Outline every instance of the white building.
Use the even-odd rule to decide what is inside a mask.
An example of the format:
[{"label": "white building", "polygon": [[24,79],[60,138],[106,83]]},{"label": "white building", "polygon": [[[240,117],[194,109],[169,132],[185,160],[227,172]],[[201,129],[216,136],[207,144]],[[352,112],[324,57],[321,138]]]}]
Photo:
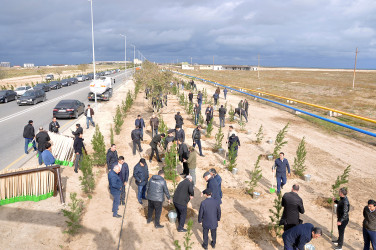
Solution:
[{"label": "white building", "polygon": [[214,70],[223,70],[223,67],[220,65],[214,65]]},{"label": "white building", "polygon": [[194,70],[194,67],[191,66],[187,64],[182,64],[182,69],[185,70]]},{"label": "white building", "polygon": [[0,67],[5,67],[10,68],[10,62],[0,62]]},{"label": "white building", "polygon": [[24,63],[23,67],[26,68],[32,68],[36,66],[32,63]]},{"label": "white building", "polygon": [[139,65],[142,64],[142,60],[140,60],[136,58],[135,58],[133,62],[135,65]]}]

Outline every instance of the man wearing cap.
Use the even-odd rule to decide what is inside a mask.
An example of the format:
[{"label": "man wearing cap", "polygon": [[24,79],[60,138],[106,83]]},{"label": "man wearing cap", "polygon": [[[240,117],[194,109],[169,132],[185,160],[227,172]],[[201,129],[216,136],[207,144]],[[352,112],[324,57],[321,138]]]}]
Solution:
[{"label": "man wearing cap", "polygon": [[109,171],[108,176],[110,191],[110,192],[113,197],[113,208],[112,206],[113,217],[117,218],[121,218],[123,216],[121,216],[117,213],[120,202],[121,191],[123,184],[118,174],[119,174],[121,170],[120,166],[116,165],[113,169]]},{"label": "man wearing cap", "polygon": [[176,116],[175,114],[176,127],[178,127],[182,128],[183,124],[184,124],[182,116],[181,117],[180,112],[177,112]]},{"label": "man wearing cap", "polygon": [[220,221],[221,215],[221,209],[219,204],[216,200],[212,198],[212,191],[208,188],[203,191],[203,193],[206,197],[205,201],[202,201],[200,206],[198,218],[198,223],[202,223],[203,231],[203,242],[202,247],[207,250],[208,246],[208,235],[210,229],[211,235],[212,239],[211,244],[212,248],[215,248],[216,243],[217,229],[218,225],[218,221]]},{"label": "man wearing cap", "polygon": [[284,158],[284,153],[280,151],[279,158],[275,160],[275,163],[272,169],[272,171],[273,173],[275,168],[276,169],[277,189],[277,195],[278,193],[279,195],[281,187],[283,190],[283,187],[286,183],[287,181],[286,172],[287,169],[289,177],[290,175],[290,168],[288,160]]},{"label": "man wearing cap", "polygon": [[213,178],[217,181],[219,188],[220,196],[222,199],[222,193],[221,186],[222,180],[220,176],[218,175],[217,171],[213,168],[212,167],[209,171],[210,175],[211,173],[212,178]]},{"label": "man wearing cap", "polygon": [[83,134],[83,128],[79,125],[81,124],[76,124],[76,131],[72,131],[72,134],[76,137],[74,138],[78,138],[80,134]]},{"label": "man wearing cap", "polygon": [[160,225],[160,218],[162,210],[162,206],[164,201],[164,196],[166,195],[169,204],[171,203],[169,191],[167,187],[167,184],[164,178],[164,172],[163,170],[159,170],[158,175],[153,175],[148,182],[147,185],[146,189],[147,195],[146,197],[148,201],[148,214],[147,221],[148,225],[152,220],[152,216],[155,209],[155,228],[162,228],[165,226]]},{"label": "man wearing cap", "polygon": [[135,182],[138,187],[138,193],[137,197],[140,204],[143,204],[142,199],[146,199],[145,192],[146,194],[146,186],[149,178],[149,174],[148,167],[144,158],[141,158],[139,162],[134,168],[133,175],[135,179]]},{"label": "man wearing cap", "polygon": [[94,112],[94,111],[91,107],[89,103],[87,106],[87,108],[84,113],[86,117],[87,129],[89,129],[89,122],[91,123],[94,128],[95,126],[95,124],[93,120]]},{"label": "man wearing cap", "polygon": [[79,163],[82,158],[83,153],[83,149],[86,153],[86,150],[83,141],[84,139],[82,138],[83,134],[81,132],[78,136],[74,141],[73,147],[75,152],[75,156],[74,163],[75,167],[74,171],[77,173],[78,173]]},{"label": "man wearing cap", "polygon": [[139,128],[141,140],[143,141],[143,128],[145,127],[145,123],[142,117],[140,116],[142,115],[138,115],[136,120],[135,121],[135,126]]},{"label": "man wearing cap", "polygon": [[38,157],[39,165],[42,165],[43,162],[42,157],[42,153],[45,149],[46,142],[50,141],[50,138],[47,132],[43,130],[43,127],[41,127],[39,128],[39,132],[36,136],[36,141],[38,144]]},{"label": "man wearing cap", "polygon": [[178,229],[177,227],[178,232],[185,232],[188,230],[184,229],[184,227],[185,222],[187,213],[187,205],[190,200],[194,197],[194,192],[192,180],[192,176],[188,175],[187,175],[185,179],[181,182],[178,185],[176,189],[173,198],[173,202],[177,213],[178,223],[179,221]]},{"label": "man wearing cap", "polygon": [[37,148],[35,142],[33,140],[35,137],[35,130],[33,126],[33,121],[31,120],[29,120],[28,124],[24,127],[23,136],[25,139],[25,146],[24,151],[25,149],[25,154],[28,154],[28,145],[31,141],[35,152],[36,150],[37,152]]},{"label": "man wearing cap", "polygon": [[219,185],[217,181],[211,176],[210,172],[205,172],[203,176],[204,179],[207,183],[207,188],[211,190],[212,196],[213,199],[217,200],[220,205],[222,203],[220,193]]},{"label": "man wearing cap", "polygon": [[158,150],[158,146],[163,138],[165,137],[165,134],[163,133],[161,134],[157,134],[155,135],[150,143],[151,149],[151,153],[150,157],[149,162],[151,162],[155,151],[156,157],[158,162],[163,162],[160,159]]}]

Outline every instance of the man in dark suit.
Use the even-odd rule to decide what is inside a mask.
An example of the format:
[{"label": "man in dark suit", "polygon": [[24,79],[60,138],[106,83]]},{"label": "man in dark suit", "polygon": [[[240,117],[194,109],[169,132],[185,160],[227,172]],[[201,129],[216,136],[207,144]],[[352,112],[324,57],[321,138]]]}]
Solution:
[{"label": "man in dark suit", "polygon": [[176,128],[177,126],[181,128],[182,128],[183,124],[184,124],[182,116],[181,117],[180,112],[177,112],[176,116],[175,114]]},{"label": "man in dark suit", "polygon": [[181,175],[185,175],[183,176],[189,175],[189,169],[187,161],[186,161],[189,157],[189,151],[187,146],[181,139],[177,141],[178,143],[178,147],[179,161],[183,163],[183,171]]},{"label": "man in dark suit", "polygon": [[286,231],[291,228],[299,224],[300,224],[299,213],[304,214],[304,208],[302,199],[299,197],[298,193],[299,189],[299,185],[295,184],[294,184],[292,188],[292,191],[290,192],[285,193],[282,198],[282,205],[284,208],[283,214],[281,218],[280,225],[284,225],[284,231]]},{"label": "man in dark suit", "polygon": [[46,142],[50,141],[50,138],[47,132],[48,131],[44,131],[43,127],[41,127],[39,128],[39,132],[36,136],[36,141],[38,144],[38,157],[39,165],[42,165],[43,161],[42,160],[42,153],[45,149],[45,146]]},{"label": "man in dark suit", "polygon": [[114,144],[112,144],[110,148],[108,150],[106,156],[106,160],[108,169],[109,169],[115,164],[118,162],[118,155],[116,149],[116,145]]},{"label": "man in dark suit", "polygon": [[58,122],[56,121],[56,117],[53,117],[52,121],[49,125],[49,131],[51,132],[58,133],[59,131],[60,126]]},{"label": "man in dark suit", "polygon": [[142,141],[143,139],[143,128],[145,127],[145,123],[142,117],[140,116],[142,115],[138,115],[136,120],[135,121],[135,126],[139,128],[141,139]]},{"label": "man in dark suit", "polygon": [[149,162],[151,162],[155,151],[156,157],[158,162],[163,162],[160,159],[158,149],[158,143],[159,145],[161,141],[165,136],[165,134],[163,133],[161,134],[157,134],[155,135],[150,143],[151,149],[151,153],[150,157]]},{"label": "man in dark suit", "polygon": [[185,222],[187,213],[187,205],[190,200],[194,197],[194,192],[192,180],[192,176],[188,175],[187,175],[185,179],[181,182],[179,184],[176,189],[174,194],[173,201],[177,214],[177,216],[179,224],[178,229],[177,227],[178,232],[185,232],[188,230],[184,229],[184,227]]},{"label": "man in dark suit", "polygon": [[138,193],[137,197],[139,202],[142,206],[143,203],[142,200],[147,198],[146,197],[145,192],[146,194],[146,186],[148,182],[149,176],[148,165],[147,167],[146,160],[143,158],[141,158],[139,162],[134,168],[133,175],[135,179],[135,182],[138,187]]},{"label": "man in dark suit", "polygon": [[117,218],[121,218],[123,216],[121,216],[117,213],[120,202],[121,191],[123,184],[118,174],[121,171],[120,166],[116,165],[109,173],[108,176],[110,191],[110,192],[113,197],[113,206],[112,210],[113,214],[113,217]]},{"label": "man in dark suit", "polygon": [[131,134],[131,138],[133,143],[133,155],[137,154],[136,153],[136,146],[138,146],[140,154],[143,151],[141,147],[141,145],[140,141],[142,140],[141,135],[141,133],[138,127],[136,126],[137,127],[133,130],[132,130]]},{"label": "man in dark suit", "polygon": [[128,181],[129,175],[129,168],[127,163],[125,163],[123,155],[118,158],[118,161],[112,165],[111,169],[115,167],[115,166],[119,166],[121,169],[118,175],[119,175],[120,178],[123,184],[121,191],[120,203],[121,205],[125,205],[125,191],[126,185]]},{"label": "man in dark suit", "polygon": [[183,129],[179,126],[176,126],[175,129],[175,140],[182,140],[182,142],[185,142],[185,133]]},{"label": "man in dark suit", "polygon": [[309,242],[313,239],[315,239],[321,236],[322,234],[322,229],[320,228],[315,227],[311,224],[310,223],[306,223],[294,227],[289,230],[285,231],[282,236],[284,244],[284,249],[287,250],[304,250],[304,248],[305,244]]},{"label": "man in dark suit", "polygon": [[207,183],[207,189],[210,189],[212,192],[212,198],[218,201],[219,205],[220,204],[222,203],[221,199],[220,190],[220,186],[217,181],[210,173],[211,172],[205,172],[203,176],[204,179]]},{"label": "man in dark suit", "polygon": [[219,204],[216,200],[211,197],[212,193],[212,191],[208,188],[203,191],[204,196],[205,194],[207,198],[203,201],[201,203],[199,211],[198,220],[199,223],[202,223],[203,229],[203,242],[202,247],[205,249],[209,248],[208,247],[208,236],[209,230],[211,231],[211,235],[212,239],[211,244],[212,248],[215,248],[216,242],[217,229],[218,225],[218,221],[220,221],[221,215],[221,209]]}]

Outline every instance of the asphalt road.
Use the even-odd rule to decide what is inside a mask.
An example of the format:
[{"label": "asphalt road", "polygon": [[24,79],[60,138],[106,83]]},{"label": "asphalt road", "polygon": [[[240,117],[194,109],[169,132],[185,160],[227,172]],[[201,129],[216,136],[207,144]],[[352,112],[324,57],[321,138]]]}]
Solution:
[{"label": "asphalt road", "polygon": [[[14,169],[18,168],[28,159],[33,157],[34,153],[24,154],[24,148],[23,129],[29,120],[33,120],[36,134],[40,126],[43,126],[45,130],[48,130],[48,126],[52,118],[52,110],[60,100],[67,99],[75,99],[79,100],[87,105],[88,103],[87,97],[89,90],[90,81],[85,81],[68,87],[64,87],[58,90],[53,90],[46,93],[48,99],[44,102],[41,102],[36,105],[24,106],[18,106],[15,100],[4,104],[0,104],[0,170],[7,169]],[[113,88],[115,90],[132,75],[133,69],[128,69],[126,73],[122,72],[110,75],[115,78],[116,82]],[[75,119],[59,119],[58,121],[61,127],[68,123],[73,125]]]}]

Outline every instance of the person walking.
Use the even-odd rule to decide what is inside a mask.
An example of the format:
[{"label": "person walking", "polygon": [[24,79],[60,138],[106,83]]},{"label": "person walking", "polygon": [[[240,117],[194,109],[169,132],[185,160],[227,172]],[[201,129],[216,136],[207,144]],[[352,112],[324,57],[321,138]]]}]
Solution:
[{"label": "person walking", "polygon": [[77,173],[78,173],[79,163],[82,158],[83,153],[83,149],[86,153],[86,150],[83,141],[84,139],[82,138],[83,136],[82,132],[74,141],[74,146],[73,144],[75,155],[74,163],[75,167],[74,171]]},{"label": "person walking", "polygon": [[248,116],[248,112],[249,104],[246,98],[244,101],[244,108],[246,115],[247,118]]},{"label": "person walking", "polygon": [[175,191],[173,198],[173,203],[177,213],[178,223],[179,223],[178,228],[177,227],[178,232],[185,232],[187,231],[184,227],[185,222],[187,214],[187,205],[190,200],[194,197],[194,192],[192,180],[192,176],[188,175],[187,175],[185,179],[179,183]]},{"label": "person walking", "polygon": [[121,189],[122,189],[123,184],[121,179],[118,174],[121,170],[120,166],[116,165],[113,169],[109,171],[108,176],[110,191],[110,192],[113,197],[113,205],[112,207],[113,217],[117,218],[121,218],[122,216],[118,214],[118,208],[120,204]]},{"label": "person walking", "polygon": [[218,104],[219,94],[215,93],[213,94],[214,104],[216,106]]},{"label": "person walking", "polygon": [[53,155],[52,154],[52,147],[51,143],[47,142],[45,144],[45,149],[42,153],[42,157],[43,161],[44,162],[46,166],[50,166],[54,164],[55,163],[55,159]]},{"label": "person walking", "polygon": [[141,133],[139,127],[135,126],[137,127],[131,132],[131,137],[133,145],[133,155],[136,155],[136,146],[138,146],[140,154],[143,150],[141,147],[141,142],[140,142],[142,138],[141,137]]},{"label": "person walking", "polygon": [[206,188],[210,189],[212,191],[212,195],[213,199],[217,200],[220,205],[222,203],[220,194],[220,190],[218,182],[214,179],[210,173],[208,171],[204,173],[203,177],[206,182],[207,182],[207,186]]},{"label": "person walking", "polygon": [[337,250],[341,250],[343,245],[345,229],[349,221],[349,216],[350,204],[347,197],[347,189],[343,187],[344,188],[340,188],[339,192],[340,200],[334,199],[334,203],[338,204],[337,205],[337,219],[338,233],[339,235],[337,240],[333,241],[333,243],[336,247],[334,248]]},{"label": "person walking", "polygon": [[226,100],[228,91],[226,87],[223,91],[225,100]]},{"label": "person walking", "polygon": [[241,145],[240,146],[240,141],[238,136],[233,133],[229,138],[228,145],[228,151],[230,152],[232,148],[233,147],[235,151],[235,156],[236,158],[238,154],[238,150]]},{"label": "person walking", "polygon": [[203,191],[203,193],[207,198],[201,202],[199,212],[198,219],[198,223],[202,223],[203,231],[203,241],[202,246],[204,249],[208,249],[208,235],[210,229],[211,235],[212,239],[211,244],[212,248],[215,248],[216,243],[218,223],[221,218],[221,210],[220,205],[212,196],[212,190],[208,188]]},{"label": "person walking", "polygon": [[305,249],[305,245],[313,239],[316,239],[322,235],[322,229],[320,228],[315,227],[310,223],[304,223],[306,224],[301,224],[294,227],[289,230],[285,231],[282,236],[284,244],[284,249],[287,250],[303,250]]},{"label": "person walking", "polygon": [[152,114],[152,116],[150,120],[150,124],[152,132],[152,138],[156,135],[158,134],[159,120],[159,118],[154,115],[156,114]]},{"label": "person walking", "polygon": [[177,112],[177,114],[175,116],[176,126],[174,127],[178,127],[182,128],[183,124],[184,124],[183,119],[180,113],[181,112]]},{"label": "person walking", "polygon": [[221,127],[225,127],[225,116],[227,111],[222,104],[221,107],[219,109],[219,115],[220,125]]},{"label": "person walking", "polygon": [[213,117],[213,107],[211,105],[207,105],[209,106],[207,107],[205,112],[206,116],[206,120],[208,126],[211,121]]},{"label": "person walking", "polygon": [[290,168],[288,160],[284,158],[284,153],[280,151],[279,158],[275,160],[274,166],[272,168],[272,172],[274,175],[274,170],[276,170],[277,190],[277,195],[280,194],[281,189],[283,189],[283,186],[287,183],[286,170],[288,171],[288,176],[290,176]]},{"label": "person walking", "polygon": [[187,145],[180,140],[178,140],[178,147],[179,161],[183,163],[183,171],[181,175],[185,175],[183,176],[189,175],[189,170],[187,160],[189,157],[189,153]]},{"label": "person walking", "polygon": [[201,137],[201,132],[202,128],[199,124],[199,126],[196,127],[198,128],[195,128],[192,134],[193,146],[195,149],[196,143],[198,145],[200,156],[204,157],[203,152],[202,154]]},{"label": "person walking", "polygon": [[203,93],[202,95],[201,91],[198,91],[197,98],[197,102],[199,106],[200,111],[201,109],[203,97]]},{"label": "person walking", "polygon": [[94,128],[95,126],[95,124],[93,120],[94,112],[95,111],[91,108],[90,104],[88,104],[84,114],[85,114],[86,117],[87,129],[89,129],[89,122],[91,123]]},{"label": "person walking", "polygon": [[299,189],[299,185],[298,184],[294,184],[291,191],[284,194],[282,198],[282,205],[284,208],[280,223],[279,224],[284,226],[284,231],[286,231],[291,228],[300,224],[302,224],[302,222],[299,217],[299,213],[304,214],[305,211],[302,199],[299,197],[298,193]]},{"label": "person walking", "polygon": [[177,126],[175,128],[175,139],[176,141],[181,140],[183,142],[185,142],[185,133],[183,129],[181,127]]},{"label": "person walking", "polygon": [[121,170],[120,171],[118,174],[122,182],[122,186],[120,199],[120,203],[121,205],[125,205],[125,194],[126,194],[125,190],[129,177],[129,168],[127,162],[126,164],[123,156],[119,156],[118,161],[114,163],[113,164],[110,169],[112,169],[116,166],[119,166]]},{"label": "person walking", "polygon": [[193,187],[196,183],[196,163],[197,155],[195,150],[193,146],[190,146],[189,149],[189,156],[187,161],[186,159],[186,161],[188,165],[189,170],[189,174],[192,178]]},{"label": "person walking", "polygon": [[46,142],[48,142],[51,140],[47,132],[48,131],[44,131],[43,127],[41,127],[39,128],[39,132],[36,136],[36,141],[38,144],[38,157],[39,165],[42,165],[43,162],[42,157],[42,153],[45,149]]},{"label": "person walking", "polygon": [[108,150],[106,156],[106,161],[108,169],[109,169],[113,166],[118,162],[118,155],[116,149],[116,145],[114,144],[112,144],[110,148]]},{"label": "person walking", "polygon": [[139,128],[141,141],[143,141],[143,128],[145,127],[145,123],[142,117],[140,116],[142,115],[138,115],[136,120],[135,121],[135,126]]},{"label": "person walking", "polygon": [[217,93],[219,97],[220,94],[220,89],[221,88],[217,87],[215,93],[216,95]]},{"label": "person walking", "polygon": [[195,104],[194,111],[194,119],[195,117],[194,122],[196,126],[198,124],[201,111],[199,104]]},{"label": "person walking", "polygon": [[174,142],[175,140],[175,136],[172,134],[176,131],[174,129],[170,129],[169,131],[168,129],[168,135],[164,141],[164,148],[166,151],[169,147],[168,146],[170,142]]},{"label": "person walking", "polygon": [[363,232],[364,246],[363,250],[369,250],[370,248],[370,244],[372,244],[372,248],[375,250],[376,248],[376,201],[374,200],[369,200],[368,202],[368,206],[365,206],[363,210],[363,214],[364,218],[363,223]]},{"label": "person walking", "polygon": [[145,192],[146,194],[146,186],[149,178],[149,174],[148,167],[144,158],[141,158],[138,164],[136,164],[134,168],[133,175],[135,179],[135,182],[138,187],[138,195],[137,193],[138,202],[141,204],[143,204],[142,200],[145,199],[146,199]]},{"label": "person walking", "polygon": [[60,126],[56,119],[56,117],[53,117],[51,123],[49,125],[49,131],[55,133],[59,133],[59,130]]},{"label": "person walking", "polygon": [[164,172],[163,170],[159,170],[158,175],[153,175],[149,181],[148,181],[146,189],[147,191],[148,209],[147,221],[148,225],[152,220],[152,216],[155,209],[155,228],[161,228],[165,227],[160,224],[160,218],[162,210],[162,206],[164,201],[164,196],[166,195],[169,204],[171,203],[169,191],[167,187],[167,184],[164,178]]},{"label": "person walking", "polygon": [[209,172],[212,177],[213,178],[217,181],[219,189],[220,198],[222,199],[223,194],[222,191],[221,187],[222,179],[215,169],[213,168],[212,167],[209,171]]},{"label": "person walking", "polygon": [[188,95],[189,101],[191,103],[193,103],[193,94],[191,90]]},{"label": "person walking", "polygon": [[241,100],[238,104],[238,106],[239,110],[243,109],[243,100]]},{"label": "person walking", "polygon": [[29,143],[32,143],[32,147],[34,148],[34,151],[37,151],[37,148],[34,140],[35,138],[35,130],[33,126],[33,121],[31,120],[29,120],[27,125],[24,127],[23,136],[25,139],[25,145],[24,149],[25,153],[26,154],[30,153],[28,151]]},{"label": "person walking", "polygon": [[149,161],[151,164],[152,160],[153,156],[155,151],[156,157],[158,162],[163,162],[160,159],[158,150],[158,146],[161,142],[162,138],[166,137],[164,133],[161,134],[157,134],[155,135],[150,143],[151,149],[151,153]]},{"label": "person walking", "polygon": [[72,131],[72,134],[76,137],[74,138],[78,138],[80,134],[83,134],[83,129],[80,124],[76,124],[76,131]]}]

